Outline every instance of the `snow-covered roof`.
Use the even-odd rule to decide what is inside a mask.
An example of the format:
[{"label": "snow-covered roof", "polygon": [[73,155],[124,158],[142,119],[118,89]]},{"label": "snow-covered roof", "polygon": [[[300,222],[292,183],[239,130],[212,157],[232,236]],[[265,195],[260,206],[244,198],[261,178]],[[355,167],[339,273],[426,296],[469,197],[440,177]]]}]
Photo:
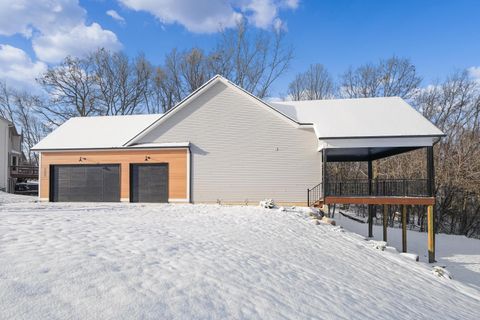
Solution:
[{"label": "snow-covered roof", "polygon": [[436,127],[400,97],[383,97],[381,98],[343,99],[327,100],[291,101],[268,103],[277,110],[301,123],[312,123],[319,139],[359,137],[384,137],[427,136],[444,136],[443,132]]},{"label": "snow-covered roof", "polygon": [[77,117],[71,118],[51,133],[31,149],[35,151],[44,150],[79,149],[120,148],[129,140],[139,132],[160,118],[163,114],[154,114],[152,115],[134,115],[112,116]]},{"label": "snow-covered roof", "polygon": [[147,143],[135,144],[128,147],[130,148],[173,148],[184,147],[188,147],[190,146],[190,142],[173,142],[169,143]]},{"label": "snow-covered roof", "polygon": [[[313,125],[318,138],[324,142],[330,139],[353,138],[374,138],[407,137],[418,139],[422,137],[432,137],[428,144],[444,135],[441,131],[402,99],[397,97],[375,98],[272,102],[267,103],[222,77],[217,75],[183,100],[165,114],[117,116],[85,117],[71,118],[32,148],[33,151],[52,150],[85,149],[178,147],[188,146],[188,142],[172,143],[168,146],[151,143],[141,146],[134,144],[143,136],[156,127],[205,91],[219,81],[239,90],[281,118],[296,126]],[[356,147],[360,145],[359,139],[350,139],[350,147]],[[361,146],[371,146],[371,141],[368,141]],[[404,143],[410,145],[410,140]],[[426,143],[416,141],[422,145]]]}]

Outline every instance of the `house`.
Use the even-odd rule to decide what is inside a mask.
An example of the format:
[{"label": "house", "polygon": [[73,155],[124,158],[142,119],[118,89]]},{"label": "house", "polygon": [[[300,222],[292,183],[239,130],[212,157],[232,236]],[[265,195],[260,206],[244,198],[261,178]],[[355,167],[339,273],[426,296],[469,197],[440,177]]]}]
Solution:
[{"label": "house", "polygon": [[14,124],[5,118],[0,117],[0,191],[13,192],[15,188],[15,184],[18,177],[17,173],[18,167],[24,160],[24,156],[22,150],[22,135],[19,134]]},{"label": "house", "polygon": [[[102,201],[224,203],[235,204],[255,203],[266,198],[273,198],[278,203],[304,205],[307,200],[307,189],[325,182],[325,161],[368,161],[420,148],[430,147],[444,134],[400,98],[379,98],[267,103],[220,76],[215,76],[165,114],[72,118],[58,128],[35,146],[32,150],[40,152],[40,201]],[[337,188],[332,180],[329,190]],[[325,201],[322,194],[316,201]]]},{"label": "house", "polygon": [[[273,198],[279,204],[319,206],[341,203],[369,205],[369,236],[372,236],[372,226],[375,206],[383,206],[385,222],[389,205],[402,205],[403,245],[402,250],[406,252],[406,225],[408,205],[427,206],[429,262],[434,262],[433,206],[435,202],[434,185],[433,146],[445,134],[399,97],[267,103],[220,76],[215,76],[165,114],[74,118],[67,121],[35,146],[32,150],[40,152],[39,198],[44,201],[100,201],[250,204],[266,198]],[[418,168],[424,179],[378,179],[373,176],[372,161],[422,148],[426,150],[425,168]],[[337,181],[328,173],[328,162],[363,161],[368,163],[368,177],[364,179]],[[384,222],[384,240],[387,241],[387,226]]]}]

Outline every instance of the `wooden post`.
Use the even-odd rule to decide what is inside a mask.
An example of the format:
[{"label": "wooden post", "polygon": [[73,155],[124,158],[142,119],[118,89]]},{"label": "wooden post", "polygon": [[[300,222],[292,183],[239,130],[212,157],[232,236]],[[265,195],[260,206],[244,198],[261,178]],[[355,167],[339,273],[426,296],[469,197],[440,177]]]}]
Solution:
[{"label": "wooden post", "polygon": [[387,236],[388,212],[388,205],[385,204],[383,207],[383,241],[387,242]]},{"label": "wooden post", "polygon": [[428,195],[432,197],[435,196],[435,180],[434,161],[434,157],[433,146],[429,146],[431,147],[427,147],[427,187]]},{"label": "wooden post", "polygon": [[402,205],[402,252],[407,252],[407,226],[406,222],[407,216],[407,207],[406,205]]},{"label": "wooden post", "polygon": [[[373,209],[374,211],[373,205],[369,204],[368,205],[368,237],[371,238],[373,237]],[[372,194],[372,184],[373,172],[372,161],[368,159],[368,195],[371,196]]]},{"label": "wooden post", "polygon": [[429,205],[427,209],[428,239],[428,259],[429,263],[434,263],[435,261],[435,240],[434,223],[434,219],[433,206]]}]

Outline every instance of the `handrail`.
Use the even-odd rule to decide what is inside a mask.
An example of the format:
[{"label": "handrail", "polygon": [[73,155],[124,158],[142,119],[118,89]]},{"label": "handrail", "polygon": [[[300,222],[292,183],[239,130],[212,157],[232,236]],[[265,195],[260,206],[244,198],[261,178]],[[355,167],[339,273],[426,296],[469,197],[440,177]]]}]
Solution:
[{"label": "handrail", "polygon": [[429,196],[430,194],[428,188],[428,179],[348,179],[344,180],[328,181],[326,187],[326,195],[331,196]]},{"label": "handrail", "polygon": [[315,203],[323,198],[323,190],[322,183],[320,183],[315,186],[311,188],[312,189],[307,188],[307,206],[313,206]]},{"label": "handrail", "polygon": [[326,196],[343,197],[427,197],[431,196],[429,189],[429,183],[428,179],[347,179],[343,180],[326,181],[325,186],[321,183],[313,187],[307,189],[307,203],[309,207],[321,200]]}]

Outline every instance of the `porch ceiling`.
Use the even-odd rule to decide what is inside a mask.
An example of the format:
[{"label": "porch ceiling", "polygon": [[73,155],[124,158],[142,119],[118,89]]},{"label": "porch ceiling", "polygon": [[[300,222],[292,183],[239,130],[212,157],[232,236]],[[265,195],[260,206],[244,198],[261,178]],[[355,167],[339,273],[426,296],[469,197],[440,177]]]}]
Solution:
[{"label": "porch ceiling", "polygon": [[403,153],[422,148],[424,148],[420,146],[416,146],[412,147],[372,147],[350,148],[328,148],[325,150],[327,155],[327,162],[343,162],[360,161],[364,161],[375,160]]}]

